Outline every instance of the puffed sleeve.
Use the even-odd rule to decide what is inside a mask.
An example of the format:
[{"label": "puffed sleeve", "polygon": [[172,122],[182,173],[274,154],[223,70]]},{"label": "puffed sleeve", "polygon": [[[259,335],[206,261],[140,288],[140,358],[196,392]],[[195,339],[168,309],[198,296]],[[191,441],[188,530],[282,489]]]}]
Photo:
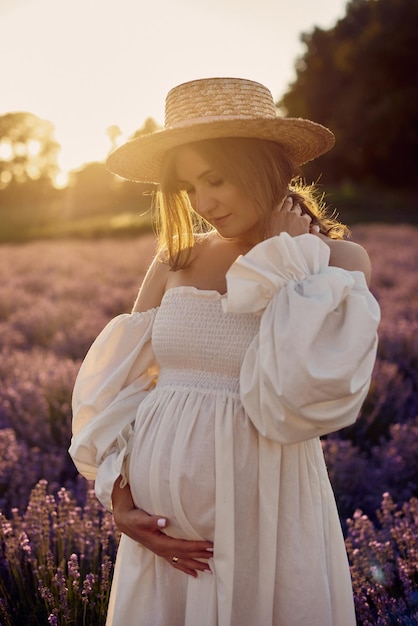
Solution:
[{"label": "puffed sleeve", "polygon": [[93,343],[80,368],[73,391],[73,434],[69,452],[79,472],[88,479],[94,479],[96,495],[106,508],[111,509],[110,498],[114,483],[120,474],[123,478],[122,485],[126,484],[124,461],[129,452],[132,432],[138,406],[155,384],[158,373],[158,368],[151,344],[151,335],[156,309],[152,309],[143,313],[123,314],[113,319],[104,329]]},{"label": "puffed sleeve", "polygon": [[356,419],[369,387],[377,349],[377,330],[380,319],[380,308],[368,288],[363,273],[328,266],[329,248],[320,238],[310,234],[293,237],[282,233],[257,245],[246,255],[238,258],[227,273],[227,295],[223,301],[224,311],[257,313],[261,316],[260,327],[243,360],[240,377],[240,390],[242,403],[250,419],[261,434],[281,444],[295,443],[329,433],[352,424]]}]

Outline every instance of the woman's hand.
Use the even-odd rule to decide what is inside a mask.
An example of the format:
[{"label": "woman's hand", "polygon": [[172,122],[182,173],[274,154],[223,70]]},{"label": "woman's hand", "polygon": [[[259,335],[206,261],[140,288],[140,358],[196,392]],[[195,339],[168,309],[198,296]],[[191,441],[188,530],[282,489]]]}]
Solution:
[{"label": "woman's hand", "polygon": [[295,236],[311,232],[311,223],[312,219],[310,215],[303,213],[299,204],[294,202],[292,196],[287,196],[279,206],[273,210],[271,218],[270,230],[269,237],[278,235],[282,232],[286,232],[293,236]]},{"label": "woman's hand", "polygon": [[113,513],[117,528],[132,539],[166,560],[171,566],[196,578],[199,571],[211,572],[207,560],[213,556],[213,543],[209,541],[199,541],[178,539],[170,537],[161,531],[170,524],[166,518],[148,514],[144,511],[135,507],[128,484],[122,490],[120,486],[121,477],[116,482],[112,493]]}]

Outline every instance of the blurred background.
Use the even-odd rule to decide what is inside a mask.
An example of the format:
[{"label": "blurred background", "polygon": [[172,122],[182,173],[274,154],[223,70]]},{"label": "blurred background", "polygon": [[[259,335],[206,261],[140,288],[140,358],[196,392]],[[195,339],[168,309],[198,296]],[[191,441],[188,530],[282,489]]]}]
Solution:
[{"label": "blurred background", "polygon": [[260,81],[271,89],[280,114],[310,118],[331,128],[338,138],[333,151],[303,169],[307,183],[314,181],[344,222],[417,222],[416,157],[418,150],[418,48],[415,40],[418,29],[418,3],[412,0],[328,0],[318,3],[296,0],[284,9],[278,1],[262,0],[253,6],[248,0],[206,0],[202,2],[157,0],[153,5],[125,0],[115,3],[102,1],[2,0],[0,7],[0,52],[4,62],[0,92],[0,242],[17,242],[35,238],[82,237],[137,233],[150,228],[151,188],[121,180],[107,172],[104,162],[109,151],[126,139],[162,126],[165,93],[175,84],[203,76],[240,76]]}]

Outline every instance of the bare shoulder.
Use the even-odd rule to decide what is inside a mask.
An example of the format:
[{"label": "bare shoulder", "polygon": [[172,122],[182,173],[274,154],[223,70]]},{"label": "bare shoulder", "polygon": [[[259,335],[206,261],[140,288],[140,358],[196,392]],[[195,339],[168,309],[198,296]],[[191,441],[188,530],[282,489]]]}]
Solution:
[{"label": "bare shoulder", "polygon": [[371,274],[371,264],[369,256],[366,250],[360,245],[354,242],[345,240],[337,240],[329,239],[325,241],[330,246],[330,265],[350,271],[360,271],[364,273],[367,284],[370,284]]},{"label": "bare shoulder", "polygon": [[143,281],[133,308],[132,312],[143,312],[159,306],[165,290],[169,272],[169,266],[157,255],[152,262],[147,272]]}]

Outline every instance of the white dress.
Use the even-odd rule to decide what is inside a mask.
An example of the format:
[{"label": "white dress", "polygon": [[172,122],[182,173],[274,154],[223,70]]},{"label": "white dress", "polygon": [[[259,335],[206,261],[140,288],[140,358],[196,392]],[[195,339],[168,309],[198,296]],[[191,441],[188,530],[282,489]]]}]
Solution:
[{"label": "white dress", "polygon": [[178,538],[214,540],[214,557],[209,561],[213,574],[199,573],[195,580],[125,536],[121,536],[107,622],[108,626],[354,626],[355,620],[350,576],[341,528],[318,437],[354,422],[367,392],[376,352],[379,307],[367,288],[363,274],[328,267],[329,248],[314,235],[293,238],[284,233],[258,245],[234,263],[227,274],[227,295],[184,286],[167,290],[158,309],[116,317],[94,342],[81,368],[74,392],[74,434],[70,451],[79,470],[88,478],[96,478],[96,495],[109,509],[112,484],[120,474],[129,482],[136,505],[151,513],[168,517],[167,533]]}]

